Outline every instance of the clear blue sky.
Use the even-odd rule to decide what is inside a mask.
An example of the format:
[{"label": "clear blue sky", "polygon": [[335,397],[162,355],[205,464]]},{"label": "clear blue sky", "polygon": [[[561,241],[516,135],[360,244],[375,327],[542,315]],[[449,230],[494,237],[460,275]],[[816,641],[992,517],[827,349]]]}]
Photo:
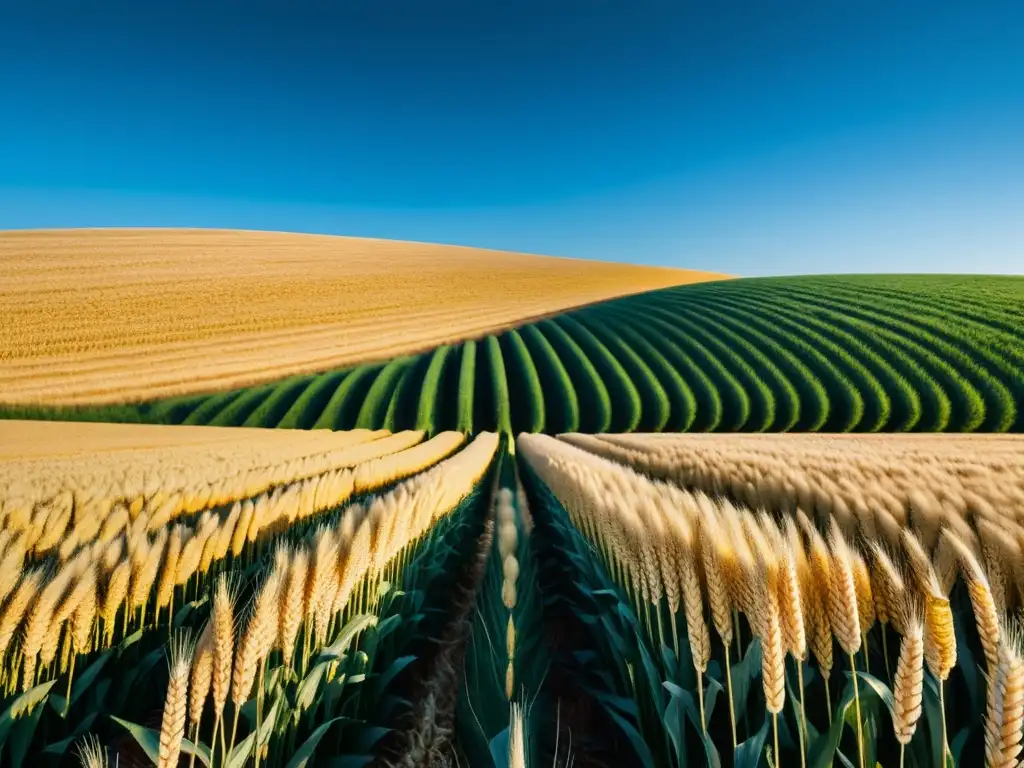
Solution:
[{"label": "clear blue sky", "polygon": [[754,274],[871,271],[1024,272],[1024,1],[905,2],[901,0],[621,0],[408,0],[57,2],[7,3],[0,17],[0,229],[64,226],[200,226],[306,231],[443,242]]}]

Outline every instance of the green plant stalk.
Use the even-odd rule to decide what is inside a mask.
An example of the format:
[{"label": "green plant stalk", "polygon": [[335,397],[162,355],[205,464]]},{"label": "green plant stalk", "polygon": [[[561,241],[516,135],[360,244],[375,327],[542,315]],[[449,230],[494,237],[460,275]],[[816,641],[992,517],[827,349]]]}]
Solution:
[{"label": "green plant stalk", "polygon": [[698,681],[698,696],[702,735],[706,738],[707,736],[707,725],[706,721],[704,697],[703,674],[700,670],[697,671]]},{"label": "green plant stalk", "polygon": [[849,655],[853,679],[854,691],[855,711],[857,726],[858,752],[859,767],[864,768],[864,759],[863,738],[861,718],[861,710],[859,698],[859,688],[857,678],[854,653]]},{"label": "green plant stalk", "polygon": [[829,725],[831,726],[833,717],[832,716],[832,708],[830,691],[829,678],[823,675],[823,679],[824,683],[826,700],[826,707],[828,715]]},{"label": "green plant stalk", "polygon": [[729,707],[732,742],[734,753],[737,746],[737,738],[735,710],[731,672],[731,665],[729,657],[729,652],[730,646],[723,641],[723,647],[725,654],[725,670],[727,682],[727,688]]},{"label": "green plant stalk", "polygon": [[798,726],[798,732],[800,744],[801,760],[801,768],[804,768],[806,764],[806,747],[807,731],[806,716],[804,704],[804,686],[802,670],[802,661],[796,658],[798,676],[800,716],[801,720]]},{"label": "green plant stalk", "polygon": [[778,724],[778,714],[773,712],[772,716],[773,736],[774,744],[775,766],[779,768],[781,763],[779,749]]},{"label": "green plant stalk", "polygon": [[262,712],[265,665],[265,658],[261,658],[259,664],[259,670],[257,676],[257,697],[256,716],[254,748],[255,768],[259,768],[261,748],[259,741],[259,735],[262,724]]},{"label": "green plant stalk", "polygon": [[892,676],[888,652],[887,641],[887,636],[886,625],[882,624],[881,628],[883,651],[884,660],[887,678],[890,684],[892,683]]},{"label": "green plant stalk", "polygon": [[[193,744],[198,744],[199,722],[196,722],[193,728],[192,740]],[[195,762],[195,756],[196,750],[193,749],[190,755],[189,768],[194,768]]]},{"label": "green plant stalk", "polygon": [[71,698],[72,682],[74,676],[75,664],[77,654],[73,650],[71,654],[70,664],[65,705],[63,716],[65,718],[68,716]]},{"label": "green plant stalk", "polygon": [[941,715],[942,740],[943,750],[943,762],[945,763],[949,754],[949,750],[947,736],[947,728],[944,698],[944,680],[938,679],[939,699]]}]

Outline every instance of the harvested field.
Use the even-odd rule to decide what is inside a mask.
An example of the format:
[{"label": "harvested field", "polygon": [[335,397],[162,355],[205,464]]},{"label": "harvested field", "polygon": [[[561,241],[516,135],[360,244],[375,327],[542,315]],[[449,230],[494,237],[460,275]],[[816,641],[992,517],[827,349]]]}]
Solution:
[{"label": "harvested field", "polygon": [[559,311],[631,293],[724,277],[710,273],[555,258],[459,247],[380,240],[280,233],[209,230],[100,230],[11,231],[0,235],[0,388],[6,403],[71,404],[123,402],[232,388],[394,356],[483,335]]}]

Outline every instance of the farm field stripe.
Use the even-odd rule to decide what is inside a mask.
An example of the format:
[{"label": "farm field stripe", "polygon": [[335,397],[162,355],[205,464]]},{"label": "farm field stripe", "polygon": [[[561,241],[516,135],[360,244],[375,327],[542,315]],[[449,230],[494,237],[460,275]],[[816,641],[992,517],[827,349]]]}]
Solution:
[{"label": "farm field stripe", "polygon": [[579,398],[574,385],[560,358],[544,334],[534,324],[521,327],[519,332],[530,353],[531,359],[535,362],[545,393],[555,397],[545,397],[545,430],[549,432],[576,431],[580,428],[580,409]]},{"label": "farm field stripe", "polygon": [[637,390],[641,407],[640,418],[634,428],[649,432],[661,431],[665,426],[670,416],[671,406],[668,395],[651,369],[641,356],[616,333],[592,313],[581,312],[574,316],[575,321],[586,327],[608,350],[625,370]]},{"label": "farm field stripe", "polygon": [[[871,327],[873,333],[886,336],[907,349],[912,350],[930,365],[935,376],[944,382],[947,393],[961,410],[959,418],[955,415],[953,423],[959,431],[973,431],[986,424],[986,415],[993,418],[988,423],[1012,422],[1014,414],[1011,394],[981,366],[977,366],[972,359],[934,334],[900,320],[895,320],[883,313],[847,304],[842,310],[854,321]],[[828,303],[806,294],[802,301],[826,310],[830,308]],[[988,391],[988,399],[982,393],[983,389]]]},{"label": "farm field stripe", "polygon": [[[907,299],[935,304],[943,315],[969,316],[986,325],[1000,329],[1015,339],[1019,334],[1020,323],[1024,322],[1024,312],[1020,309],[1024,298],[1024,279],[1006,276],[984,278],[984,283],[964,279],[939,280],[933,275],[926,280],[916,279],[834,279],[827,285],[828,289],[836,288],[851,289],[867,295],[879,295],[899,302]],[[998,285],[1008,290],[994,290]],[[1007,322],[1012,319],[1017,322]]]},{"label": "farm field stripe", "polygon": [[[817,431],[821,429],[828,417],[830,403],[827,391],[820,378],[801,358],[799,354],[793,351],[790,338],[785,334],[774,334],[774,329],[761,318],[741,308],[734,307],[728,312],[722,312],[720,306],[716,306],[713,301],[701,294],[689,296],[687,304],[696,310],[700,309],[709,314],[717,312],[716,322],[731,328],[734,333],[744,336],[754,348],[773,358],[776,365],[786,376],[793,388],[799,404],[799,411],[792,427],[799,431]],[[774,335],[760,331],[757,326],[764,327]]]},{"label": "farm field stripe", "polygon": [[355,423],[355,428],[374,428],[382,423],[390,403],[391,397],[399,382],[404,371],[417,360],[413,357],[399,357],[388,362],[378,373],[362,401]]},{"label": "farm field stripe", "polygon": [[312,427],[326,408],[333,394],[344,379],[351,373],[351,369],[343,369],[320,375],[313,379],[299,396],[278,424],[278,428],[301,429],[308,429]]},{"label": "farm field stripe", "polygon": [[724,343],[697,323],[680,313],[662,306],[655,306],[649,311],[664,318],[666,322],[672,322],[702,346],[739,385],[745,392],[749,401],[749,410],[739,431],[752,432],[761,432],[768,428],[775,419],[775,402],[773,394],[758,375],[747,363],[736,350]]},{"label": "farm field stripe", "polygon": [[242,391],[236,390],[224,393],[212,395],[201,403],[196,409],[191,412],[183,422],[184,425],[206,425],[219,412],[225,408],[234,400],[241,396]]},{"label": "farm field stripe", "polygon": [[[637,307],[623,313],[631,321],[661,335],[674,344],[696,363],[695,367],[702,371],[703,385],[710,388],[721,400],[722,408],[720,421],[716,426],[716,430],[733,431],[744,431],[751,415],[751,406],[749,393],[713,353],[697,339],[662,316],[653,317],[650,310]],[[698,386],[694,386],[695,392],[700,390]]]},{"label": "farm field stripe", "polygon": [[580,426],[588,431],[607,431],[611,423],[611,400],[606,386],[587,354],[563,328],[549,319],[537,324],[538,330],[545,335],[557,353],[570,377],[580,402]]},{"label": "farm field stripe", "polygon": [[563,315],[551,321],[558,325],[579,345],[593,365],[598,375],[607,387],[612,408],[611,430],[618,432],[628,432],[636,430],[641,418],[642,404],[639,392],[627,372],[611,352],[587,327],[582,325],[572,315]]},{"label": "farm field stripe", "polygon": [[[873,295],[870,302],[851,294],[849,301],[867,312],[864,318],[876,323],[879,315],[886,317],[885,326],[909,336],[927,338],[932,346],[938,346],[947,360],[952,354],[959,363],[958,367],[979,391],[987,392],[985,430],[1004,431],[1022,422],[1022,411],[1015,403],[1024,403],[1024,377],[1020,374],[1024,363],[1024,355],[1014,348],[1020,341],[988,326],[983,322],[948,316],[939,312],[926,297],[907,296],[899,306],[916,311],[896,314],[880,301],[891,297]],[[952,335],[950,329],[958,330]]]},{"label": "farm field stripe", "polygon": [[802,316],[805,322],[832,329],[830,334],[845,345],[876,349],[882,362],[878,373],[879,381],[912,392],[916,401],[912,413],[917,416],[912,425],[914,430],[931,431],[948,429],[952,415],[952,402],[946,390],[920,361],[917,356],[865,325],[839,310],[819,311],[812,317],[797,308],[790,311],[788,302],[783,308],[781,301],[776,303],[776,310]]},{"label": "farm field stripe", "polygon": [[271,394],[254,410],[249,415],[242,426],[253,427],[276,427],[295,401],[308,386],[313,377],[309,376],[295,376],[285,380],[275,386]]},{"label": "farm field stripe", "polygon": [[439,347],[431,354],[429,363],[419,393],[415,429],[423,431],[429,436],[433,436],[436,432],[440,431],[438,414],[441,396],[440,387],[446,362],[453,349],[449,344]]},{"label": "farm field stripe", "polygon": [[155,423],[173,425],[179,425],[200,405],[207,399],[210,395],[195,395],[188,397],[175,398],[139,406],[145,409],[146,420]]},{"label": "farm field stripe", "polygon": [[[623,348],[633,351],[637,359],[649,366],[661,388],[666,394],[668,405],[667,421],[661,427],[668,431],[688,431],[693,424],[697,414],[697,403],[693,390],[677,369],[660,350],[645,337],[629,326],[617,324],[611,313],[604,313],[600,317],[610,330],[618,334],[622,340]],[[718,418],[721,411],[721,401],[716,399]],[[587,320],[592,320],[600,315],[590,313]]]},{"label": "farm field stripe", "polygon": [[749,342],[746,337],[734,331],[727,325],[721,322],[718,313],[697,313],[688,302],[681,302],[672,310],[687,316],[697,326],[708,326],[705,330],[709,338],[731,342],[727,347],[735,350],[738,362],[748,370],[748,376],[753,375],[771,404],[769,411],[774,413],[774,418],[761,431],[783,432],[791,430],[800,418],[800,398],[792,382],[768,355]]},{"label": "farm field stripe", "polygon": [[504,333],[499,339],[503,346],[511,395],[511,409],[512,425],[515,433],[526,432],[543,432],[545,424],[545,399],[537,368],[524,341],[519,333],[514,329]]},{"label": "farm field stripe", "polygon": [[[861,291],[843,286],[835,289],[832,295],[840,296],[852,306],[887,317],[891,327],[900,332],[905,325],[908,335],[915,335],[908,329],[915,327],[935,337],[944,345],[960,350],[966,340],[971,342],[968,348],[983,357],[989,365],[1004,375],[1014,376],[1020,373],[1001,355],[1008,354],[1019,364],[1024,360],[1024,354],[1013,346],[1020,346],[1020,336],[1006,333],[983,319],[966,318],[955,312],[944,312],[931,297],[910,295],[884,294],[868,289]],[[892,308],[896,303],[903,309],[913,309],[913,312],[895,313]],[[950,328],[961,332],[951,335]]]},{"label": "farm field stripe", "polygon": [[[753,304],[764,305],[765,315],[774,319],[776,325],[786,329],[790,335],[804,338],[809,354],[823,365],[836,371],[833,379],[840,386],[829,392],[833,408],[824,430],[833,432],[874,431],[883,423],[882,417],[889,409],[889,398],[879,382],[862,364],[826,335],[814,329],[812,322],[808,322],[806,316],[796,311],[790,313],[798,319],[793,319],[778,311],[777,303],[769,302],[760,294],[745,296],[728,297],[749,306]],[[865,414],[865,400],[873,401],[865,396],[868,392],[874,396],[872,407],[877,413],[874,420],[864,424]]]},{"label": "farm field stripe", "polygon": [[471,340],[463,344],[459,370],[458,395],[456,421],[456,429],[467,434],[474,432],[474,402],[476,370],[477,342]]},{"label": "farm field stripe", "polygon": [[[773,335],[778,345],[802,350],[805,362],[814,368],[833,405],[826,417],[826,422],[815,430],[846,432],[851,430],[834,427],[843,416],[836,409],[844,400],[850,408],[849,394],[852,389],[862,398],[872,393],[877,397],[879,386],[884,396],[883,401],[874,405],[874,421],[868,420],[864,431],[905,431],[917,424],[921,414],[921,402],[915,387],[890,369],[892,350],[884,346],[881,354],[876,353],[871,346],[878,341],[845,332],[816,316],[809,316],[802,308],[783,299],[767,300],[759,295],[740,297],[721,295],[701,298],[749,324],[764,327]],[[869,373],[870,380],[858,374],[858,368],[842,365],[848,372],[841,372],[833,361],[822,355],[821,349],[832,351],[839,349],[857,353],[852,358]],[[936,387],[922,370],[914,367],[907,359],[910,369],[918,372],[927,389]],[[777,321],[781,316],[792,321],[787,330],[780,329]],[[840,364],[848,363],[840,351],[833,355]],[[871,419],[870,409],[866,418]]]},{"label": "farm field stripe", "polygon": [[401,371],[400,378],[391,394],[382,428],[395,432],[413,427],[411,423],[405,416],[403,405],[411,396],[415,385],[411,375],[414,366],[408,366]]},{"label": "farm field stripe", "polygon": [[489,335],[485,342],[492,399],[492,404],[494,408],[497,431],[502,434],[512,434],[509,392],[502,352],[497,337]]},{"label": "farm field stripe", "polygon": [[382,366],[369,365],[356,368],[343,378],[314,424],[313,429],[322,428],[336,430],[345,429],[346,422],[354,423],[364,396]]}]

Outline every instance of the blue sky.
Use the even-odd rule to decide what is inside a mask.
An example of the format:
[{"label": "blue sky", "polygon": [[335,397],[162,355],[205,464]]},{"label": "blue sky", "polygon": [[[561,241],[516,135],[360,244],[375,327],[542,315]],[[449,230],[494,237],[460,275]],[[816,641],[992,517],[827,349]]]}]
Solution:
[{"label": "blue sky", "polygon": [[291,2],[38,2],[4,10],[0,49],[0,229],[69,226],[200,226],[305,231],[442,242],[714,270],[746,275],[868,271],[1024,272],[1024,4],[1016,0],[945,2],[794,0],[515,0],[402,0]]}]

